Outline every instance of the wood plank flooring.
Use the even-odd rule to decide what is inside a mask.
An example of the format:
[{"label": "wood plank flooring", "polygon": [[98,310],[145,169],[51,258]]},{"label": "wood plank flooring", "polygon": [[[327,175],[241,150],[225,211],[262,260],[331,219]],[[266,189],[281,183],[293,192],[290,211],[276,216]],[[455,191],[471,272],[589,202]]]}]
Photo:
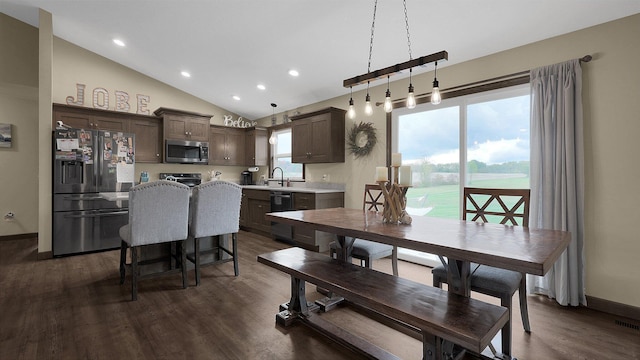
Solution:
[{"label": "wood plank flooring", "polygon": [[[203,267],[202,285],[196,288],[193,271],[189,272],[190,288],[182,289],[180,276],[176,274],[139,282],[138,302],[130,302],[130,279],[119,285],[118,261],[119,251],[114,251],[37,261],[37,244],[35,239],[0,240],[0,359],[305,359],[362,359],[359,355],[330,341],[321,335],[301,325],[285,329],[275,326],[275,316],[279,304],[288,301],[290,282],[287,275],[256,262],[256,255],[289,246],[255,234],[241,232],[239,236],[240,276],[234,278],[232,263]],[[514,355],[519,359],[640,359],[640,331],[615,325],[616,317],[584,308],[565,308],[544,297],[529,296],[529,306],[532,334],[523,333],[519,316],[514,317]],[[396,354],[403,359],[420,359],[422,347],[418,340],[382,325],[344,306],[322,316]],[[430,269],[400,260],[399,266],[400,276],[431,284]],[[390,273],[391,265],[388,258],[375,262],[374,268]],[[308,300],[321,297],[310,284],[307,288]],[[481,298],[494,304],[495,299]]]}]

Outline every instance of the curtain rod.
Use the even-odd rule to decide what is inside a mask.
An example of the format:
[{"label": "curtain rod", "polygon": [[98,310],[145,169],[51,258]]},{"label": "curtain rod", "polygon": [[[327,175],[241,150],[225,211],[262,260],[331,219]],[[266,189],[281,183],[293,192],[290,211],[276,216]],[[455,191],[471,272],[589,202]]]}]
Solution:
[{"label": "curtain rod", "polygon": [[[462,89],[470,88],[475,86],[479,86],[485,84],[508,80],[515,80],[521,78],[524,80],[525,76],[527,79],[531,70],[525,70],[518,72],[514,73],[493,78],[474,82],[461,85],[441,90],[442,94]],[[579,58],[579,62],[589,62],[594,58],[589,54]],[[431,92],[416,95],[416,99],[425,97],[431,95]],[[400,98],[402,99],[393,100],[392,103],[394,103],[406,101],[406,98]],[[376,106],[379,106],[385,104],[382,102],[376,102]]]}]

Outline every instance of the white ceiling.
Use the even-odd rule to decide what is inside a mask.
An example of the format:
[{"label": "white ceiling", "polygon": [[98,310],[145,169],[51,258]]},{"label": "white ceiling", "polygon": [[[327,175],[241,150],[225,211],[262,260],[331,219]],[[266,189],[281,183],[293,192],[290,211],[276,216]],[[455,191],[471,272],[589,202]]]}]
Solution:
[{"label": "white ceiling", "polygon": [[[249,119],[265,117],[272,113],[271,103],[278,104],[276,113],[347,94],[349,90],[342,87],[342,80],[367,72],[373,10],[373,0],[126,0],[0,0],[0,12],[38,27],[38,7],[53,14],[54,35]],[[640,0],[484,0],[407,0],[412,54],[414,58],[445,50],[449,52],[449,61],[438,65],[443,67],[613,20],[640,12]],[[403,6],[401,0],[383,1],[377,4],[371,71],[409,60]],[[114,45],[112,39],[118,37],[128,44],[123,49]],[[301,75],[294,79],[286,73],[291,69],[297,69]],[[185,79],[179,73],[185,69],[193,76]],[[266,90],[257,90],[257,83],[265,84]],[[239,96],[241,100],[232,100],[233,95]]]}]

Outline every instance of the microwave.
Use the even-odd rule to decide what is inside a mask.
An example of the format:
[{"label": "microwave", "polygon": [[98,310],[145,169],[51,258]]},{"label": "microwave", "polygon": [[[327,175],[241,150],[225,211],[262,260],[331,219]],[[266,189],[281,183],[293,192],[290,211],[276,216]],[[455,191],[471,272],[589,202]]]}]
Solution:
[{"label": "microwave", "polygon": [[165,147],[165,163],[205,164],[208,164],[209,152],[209,143],[207,142],[190,141],[182,140],[166,140]]}]

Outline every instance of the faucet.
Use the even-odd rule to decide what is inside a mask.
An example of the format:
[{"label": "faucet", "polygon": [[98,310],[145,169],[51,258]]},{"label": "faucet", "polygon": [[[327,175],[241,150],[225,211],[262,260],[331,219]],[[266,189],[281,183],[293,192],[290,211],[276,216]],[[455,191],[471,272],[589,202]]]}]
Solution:
[{"label": "faucet", "polygon": [[279,169],[281,172],[281,180],[278,182],[283,188],[284,184],[283,169],[279,167],[275,167],[272,172],[272,177],[274,176],[276,169]]}]

